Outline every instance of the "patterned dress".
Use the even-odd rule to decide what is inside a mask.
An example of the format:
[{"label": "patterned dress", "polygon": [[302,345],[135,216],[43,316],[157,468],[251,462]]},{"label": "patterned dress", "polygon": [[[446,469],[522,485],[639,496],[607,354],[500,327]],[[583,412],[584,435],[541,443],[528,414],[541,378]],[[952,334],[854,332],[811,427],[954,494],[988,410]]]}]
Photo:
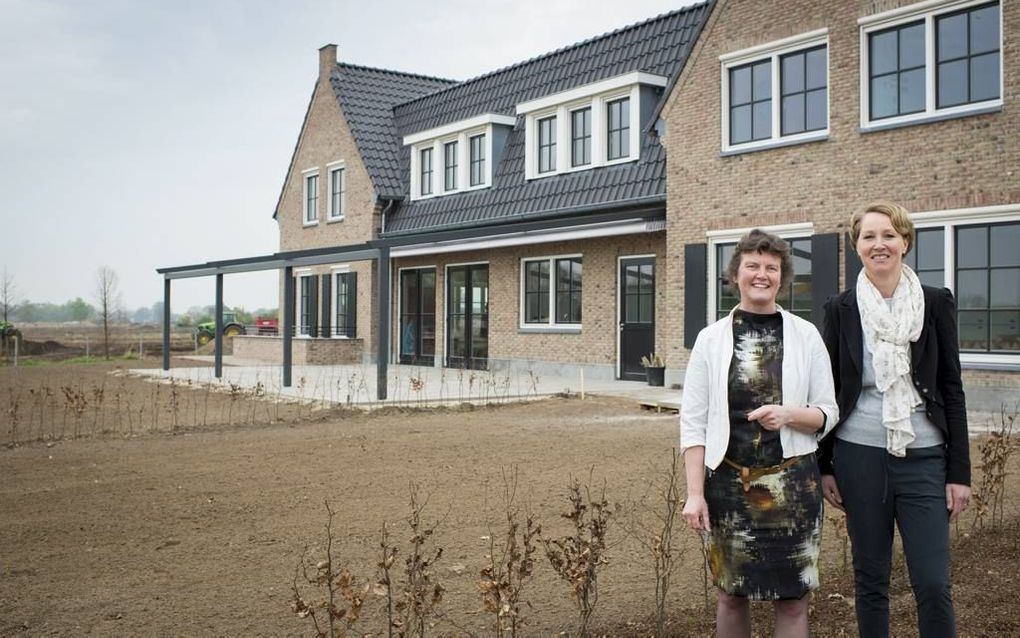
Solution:
[{"label": "patterned dress", "polygon": [[[817,564],[822,526],[822,499],[820,477],[815,459],[812,453],[803,457],[788,468],[761,476],[749,482],[746,490],[739,471],[724,461],[706,476],[705,493],[710,515],[709,562],[716,586],[728,594],[759,600],[797,599],[818,586]],[[734,347],[728,377],[728,394],[730,413],[730,435],[726,458],[734,463],[751,468],[765,468],[780,465],[784,461],[779,432],[765,430],[756,422],[748,422],[747,414],[764,404],[782,404],[782,368],[783,346],[781,314],[760,315],[737,310],[733,316]]]}]

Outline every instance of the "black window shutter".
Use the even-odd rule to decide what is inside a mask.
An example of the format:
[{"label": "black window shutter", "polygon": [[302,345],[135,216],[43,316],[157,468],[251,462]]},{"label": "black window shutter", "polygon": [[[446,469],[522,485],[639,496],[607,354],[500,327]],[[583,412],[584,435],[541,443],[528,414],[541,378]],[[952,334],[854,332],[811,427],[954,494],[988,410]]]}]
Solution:
[{"label": "black window shutter", "polygon": [[845,234],[844,247],[845,277],[845,287],[850,288],[855,287],[858,276],[863,267],[855,248],[850,238],[849,234]]},{"label": "black window shutter", "polygon": [[839,262],[838,258],[839,238],[839,233],[817,234],[811,237],[811,287],[812,301],[811,320],[821,330],[824,313],[824,304],[829,297],[838,293],[839,289]]},{"label": "black window shutter", "polygon": [[333,274],[322,275],[321,287],[322,291],[321,317],[320,334],[324,337],[331,337],[331,306],[332,294],[331,290],[332,284]]},{"label": "black window shutter", "polygon": [[347,336],[350,338],[355,338],[357,334],[356,327],[356,318],[357,314],[356,310],[357,296],[357,272],[351,272],[346,274],[348,283],[347,288]]},{"label": "black window shutter", "polygon": [[684,259],[685,277],[684,318],[684,347],[692,349],[699,333],[707,324],[707,288],[708,284],[707,259],[707,243],[685,245]]},{"label": "black window shutter", "polygon": [[317,318],[316,310],[318,306],[318,299],[319,275],[313,275],[310,277],[309,304],[309,318],[311,323],[308,329],[308,334],[313,337],[318,335]]}]

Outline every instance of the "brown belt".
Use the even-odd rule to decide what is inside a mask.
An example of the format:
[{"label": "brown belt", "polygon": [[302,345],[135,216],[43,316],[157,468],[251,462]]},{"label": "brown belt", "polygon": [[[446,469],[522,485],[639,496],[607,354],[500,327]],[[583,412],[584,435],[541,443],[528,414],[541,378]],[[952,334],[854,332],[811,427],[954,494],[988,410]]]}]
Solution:
[{"label": "brown belt", "polygon": [[774,474],[789,468],[798,462],[807,455],[802,455],[789,458],[779,464],[765,467],[748,467],[739,465],[728,458],[723,459],[726,464],[736,469],[740,472],[740,478],[745,493],[749,491],[751,482],[755,481],[764,476]]}]

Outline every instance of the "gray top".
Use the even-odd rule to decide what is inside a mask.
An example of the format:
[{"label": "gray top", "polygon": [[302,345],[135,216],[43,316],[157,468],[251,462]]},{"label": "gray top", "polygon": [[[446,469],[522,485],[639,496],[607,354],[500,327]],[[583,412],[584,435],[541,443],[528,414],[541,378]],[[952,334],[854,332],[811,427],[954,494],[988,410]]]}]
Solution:
[{"label": "gray top", "polygon": [[[885,448],[887,444],[886,430],[882,422],[882,394],[875,385],[875,374],[872,354],[865,345],[863,352],[862,389],[854,410],[836,431],[836,438],[860,445]],[[911,416],[911,422],[916,437],[906,448],[918,448],[942,445],[945,441],[942,433],[925,414],[925,408],[923,400],[915,409]],[[891,307],[893,299],[886,299],[887,304]]]}]

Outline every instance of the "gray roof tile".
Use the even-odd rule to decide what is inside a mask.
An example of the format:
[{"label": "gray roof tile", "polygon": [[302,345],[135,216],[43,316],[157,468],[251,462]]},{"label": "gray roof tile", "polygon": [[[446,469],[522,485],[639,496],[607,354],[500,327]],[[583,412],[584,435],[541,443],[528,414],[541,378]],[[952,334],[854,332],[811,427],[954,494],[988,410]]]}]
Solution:
[{"label": "gray roof tile", "polygon": [[403,191],[399,160],[402,142],[394,125],[393,108],[396,104],[454,85],[455,81],[340,63],[331,76],[331,85],[347,120],[361,156],[377,193],[384,197],[400,197]]},{"label": "gray roof tile", "polygon": [[[514,115],[516,104],[630,72],[643,71],[673,79],[679,72],[713,5],[709,2],[663,15],[458,84],[439,88],[396,105],[392,110],[393,144],[400,145],[399,137],[487,113]],[[665,151],[656,137],[643,134],[634,122],[633,134],[642,134],[640,161],[526,181],[524,177],[524,141],[523,118],[519,118],[506,144],[490,188],[416,201],[405,200],[387,216],[385,234],[407,233],[497,223],[519,215],[563,214],[577,208],[618,203],[622,206],[635,201],[664,201],[665,196]],[[391,157],[399,157],[399,172],[387,174],[387,180],[398,179],[398,188],[405,197],[408,191],[409,149],[401,146]]]}]

